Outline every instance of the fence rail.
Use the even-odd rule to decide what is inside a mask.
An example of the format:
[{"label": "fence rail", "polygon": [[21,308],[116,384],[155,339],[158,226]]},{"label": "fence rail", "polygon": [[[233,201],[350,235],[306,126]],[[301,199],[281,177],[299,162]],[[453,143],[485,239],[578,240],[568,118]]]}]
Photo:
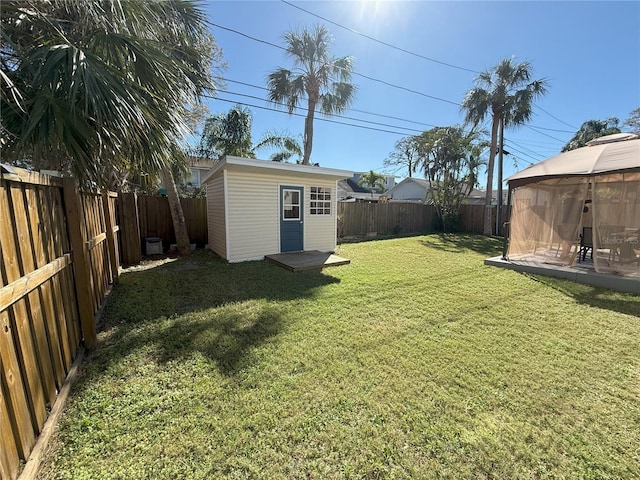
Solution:
[{"label": "fence rail", "polygon": [[116,223],[117,197],[113,194],[96,195],[80,193],[72,179],[62,179],[14,168],[10,174],[2,173],[0,184],[0,348],[0,478],[15,479],[21,461],[27,459],[54,403],[82,343],[89,348],[95,347],[96,337],[94,318],[111,284],[118,276],[119,261],[118,257],[119,227]]}]

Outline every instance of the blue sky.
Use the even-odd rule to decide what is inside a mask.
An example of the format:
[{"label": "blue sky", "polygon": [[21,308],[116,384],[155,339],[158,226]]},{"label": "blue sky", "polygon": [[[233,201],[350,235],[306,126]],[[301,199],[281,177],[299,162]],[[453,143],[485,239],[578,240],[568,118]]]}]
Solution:
[{"label": "blue sky", "polygon": [[[287,131],[293,135],[302,135],[305,119],[256,107],[274,108],[266,100],[266,91],[239,82],[265,88],[267,75],[276,68],[292,66],[282,50],[221,28],[231,29],[273,44],[283,45],[282,36],[285,32],[324,23],[334,36],[333,52],[335,56],[354,56],[354,72],[424,94],[412,93],[358,76],[352,78],[357,87],[356,98],[346,116],[389,125],[379,126],[333,117],[338,121],[396,132],[389,133],[316,120],[312,158],[322,166],[358,171],[373,170],[405,177],[407,172],[384,169],[383,164],[398,139],[435,126],[446,126],[463,122],[463,116],[458,105],[468,90],[474,86],[475,72],[492,67],[504,58],[513,57],[515,61],[529,61],[533,66],[533,78],[546,78],[549,83],[548,93],[536,102],[533,121],[527,126],[506,132],[506,149],[514,155],[505,158],[505,176],[558,153],[585,120],[618,117],[623,123],[633,109],[640,107],[640,2],[569,2],[539,1],[535,2],[325,1],[291,1],[296,6],[379,40],[452,66],[412,56],[340,28],[286,3],[274,1],[212,1],[204,3],[215,36],[228,66],[223,75],[229,80],[216,99],[209,102],[211,113],[225,112],[236,102],[252,105],[254,142],[267,130]],[[386,118],[362,112],[395,117]]]}]

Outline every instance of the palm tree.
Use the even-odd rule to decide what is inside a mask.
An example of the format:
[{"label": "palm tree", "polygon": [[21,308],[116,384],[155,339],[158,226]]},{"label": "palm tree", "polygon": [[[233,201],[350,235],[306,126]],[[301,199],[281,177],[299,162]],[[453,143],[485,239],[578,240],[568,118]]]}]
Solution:
[{"label": "palm tree", "polygon": [[296,154],[299,158],[303,155],[298,141],[286,133],[266,132],[258,143],[253,144],[251,134],[252,114],[249,109],[238,104],[227,112],[218,114],[205,120],[203,131],[196,152],[201,157],[218,159],[225,155],[237,156],[249,158],[256,158],[256,152],[274,147],[277,151],[271,155],[271,160],[280,162],[287,161]]},{"label": "palm tree", "polygon": [[220,113],[205,120],[203,130],[200,141],[199,149],[201,156],[209,158],[213,156],[220,157],[224,155],[228,155],[244,157],[253,157],[251,133],[252,116],[249,109],[238,104],[225,113]]},{"label": "palm tree", "polygon": [[114,171],[153,174],[160,174],[165,178],[179,249],[183,253],[189,253],[189,242],[170,168],[173,159],[184,154],[177,146],[186,132],[184,121],[187,105],[195,104],[204,92],[215,89],[210,72],[212,61],[219,61],[219,52],[208,30],[204,13],[192,1],[172,0],[153,2],[141,0],[115,0],[108,2],[96,0],[73,0],[46,2],[35,0],[4,0],[0,6],[3,42],[0,57],[3,90],[1,100],[3,157],[18,160],[28,160],[35,168],[45,166],[49,157],[57,158],[82,184],[107,187]]},{"label": "palm tree", "polygon": [[379,188],[383,193],[385,189],[384,185],[385,179],[384,175],[379,174],[372,170],[367,173],[363,173],[359,178],[358,183],[360,186],[364,186],[370,189],[371,196],[373,199],[374,189]]},{"label": "palm tree", "polygon": [[269,100],[278,105],[284,104],[291,115],[303,97],[307,97],[307,112],[305,123],[303,144],[304,148],[303,165],[309,165],[313,139],[313,123],[316,110],[326,115],[330,115],[342,112],[348,107],[354,95],[355,87],[351,82],[353,57],[335,58],[330,55],[329,49],[332,38],[325,26],[319,24],[313,31],[289,32],[284,35],[286,53],[293,61],[295,70],[279,68],[268,75]]},{"label": "palm tree", "polygon": [[476,126],[484,120],[489,113],[492,117],[491,140],[488,166],[487,170],[486,209],[484,227],[484,235],[492,235],[491,209],[493,173],[496,153],[503,148],[503,140],[498,138],[501,128],[522,125],[531,119],[533,100],[546,92],[548,82],[544,79],[531,81],[531,65],[527,62],[514,64],[511,59],[505,59],[491,69],[480,73],[476,79],[477,87],[470,90],[466,95],[462,103],[462,108],[465,112],[465,121]]}]

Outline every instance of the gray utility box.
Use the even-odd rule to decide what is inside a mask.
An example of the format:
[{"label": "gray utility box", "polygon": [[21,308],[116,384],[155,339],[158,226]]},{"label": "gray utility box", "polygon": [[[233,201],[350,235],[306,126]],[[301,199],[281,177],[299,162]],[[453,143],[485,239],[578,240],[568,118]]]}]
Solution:
[{"label": "gray utility box", "polygon": [[162,240],[158,237],[146,237],[145,240],[145,254],[147,255],[162,254],[163,252]]}]

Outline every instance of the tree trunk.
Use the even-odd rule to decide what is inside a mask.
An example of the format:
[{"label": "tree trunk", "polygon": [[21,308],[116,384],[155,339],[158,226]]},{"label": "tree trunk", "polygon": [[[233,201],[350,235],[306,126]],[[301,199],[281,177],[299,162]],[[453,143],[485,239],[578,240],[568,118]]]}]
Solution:
[{"label": "tree trunk", "polygon": [[190,246],[190,242],[187,231],[185,220],[177,190],[170,168],[167,167],[162,170],[162,177],[167,193],[172,220],[176,237],[177,249],[179,255],[184,256],[190,255],[191,251]]},{"label": "tree trunk", "polygon": [[317,102],[310,94],[308,102],[308,112],[305,120],[304,147],[303,165],[310,165],[310,157],[312,149],[313,135],[313,124],[315,112],[316,104]]},{"label": "tree trunk", "polygon": [[483,234],[486,236],[491,236],[493,232],[492,211],[492,186],[493,174],[497,145],[498,129],[500,117],[494,113],[492,123],[491,142],[488,166],[487,167],[487,183],[485,203],[485,210]]}]

